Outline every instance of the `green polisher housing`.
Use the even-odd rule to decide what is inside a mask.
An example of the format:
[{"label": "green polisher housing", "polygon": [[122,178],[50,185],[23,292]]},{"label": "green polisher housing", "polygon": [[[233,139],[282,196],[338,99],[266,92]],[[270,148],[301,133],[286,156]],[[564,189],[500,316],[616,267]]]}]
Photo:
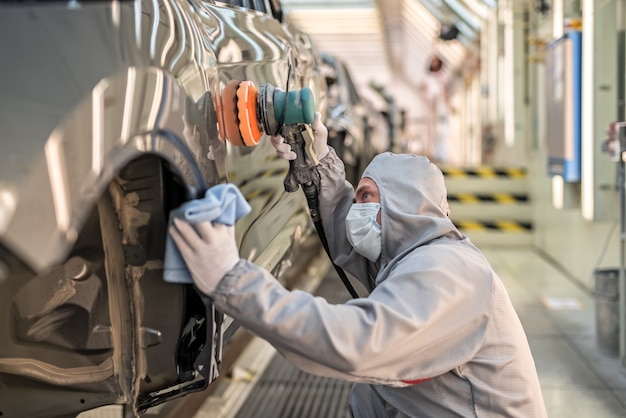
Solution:
[{"label": "green polisher housing", "polygon": [[297,90],[286,92],[265,82],[261,87],[259,98],[259,104],[257,111],[259,123],[264,132],[269,135],[276,135],[284,125],[301,123],[312,124],[315,114],[315,105],[312,91],[307,87]]},{"label": "green polisher housing", "polygon": [[299,90],[285,92],[276,88],[274,95],[274,111],[276,120],[281,121],[285,124],[303,123],[310,124],[314,121],[315,107],[312,91],[306,87]]}]

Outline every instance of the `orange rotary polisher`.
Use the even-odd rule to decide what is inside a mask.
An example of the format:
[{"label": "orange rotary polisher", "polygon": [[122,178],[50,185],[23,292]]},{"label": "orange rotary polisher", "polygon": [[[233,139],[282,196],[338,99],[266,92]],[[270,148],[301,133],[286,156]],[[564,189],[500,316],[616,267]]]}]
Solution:
[{"label": "orange rotary polisher", "polygon": [[262,85],[259,92],[251,81],[240,82],[233,80],[227,84],[222,93],[222,103],[223,125],[220,129],[222,137],[235,146],[252,146],[258,144],[263,134],[272,135],[281,134],[296,155],[295,159],[289,161],[289,169],[283,183],[286,192],[295,192],[301,187],[307,201],[309,212],[324,248],[343,283],[354,298],[359,297],[343,270],[333,262],[321,219],[319,208],[318,189],[317,181],[319,177],[314,168],[319,162],[313,149],[314,135],[311,127],[315,114],[315,106],[311,90],[307,88],[293,91],[284,91],[267,83]]},{"label": "orange rotary polisher", "polygon": [[263,134],[274,135],[279,133],[284,125],[292,125],[302,123],[310,125],[313,121],[315,112],[315,106],[312,92],[309,88],[305,88],[288,92],[267,83],[262,84],[259,91],[252,81],[245,81],[231,80],[225,87],[221,96],[221,106],[223,121],[219,127],[221,136],[234,146],[253,146],[258,144]]},{"label": "orange rotary polisher", "polygon": [[318,162],[313,147],[314,136],[310,126],[315,117],[315,106],[312,91],[306,87],[298,90],[286,91],[267,83],[262,84],[258,91],[252,82],[232,80],[224,88],[221,98],[223,125],[220,129],[221,136],[234,146],[253,146],[258,144],[263,134],[272,135],[281,134],[296,154],[296,160],[289,160],[290,168],[284,182],[286,192],[294,192],[302,186],[305,194],[314,192],[310,187],[312,183],[311,164],[317,166]]}]

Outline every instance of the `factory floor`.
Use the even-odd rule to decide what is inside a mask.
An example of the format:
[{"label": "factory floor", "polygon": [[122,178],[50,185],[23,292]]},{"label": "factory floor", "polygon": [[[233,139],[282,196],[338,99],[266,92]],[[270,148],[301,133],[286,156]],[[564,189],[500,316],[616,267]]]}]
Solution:
[{"label": "factory floor", "polygon": [[[552,418],[577,417],[591,417],[598,418],[626,416],[626,373],[619,366],[617,356],[607,353],[605,344],[598,344],[596,329],[596,297],[571,280],[565,272],[529,247],[482,248],[484,253],[504,282],[526,331],[534,357],[548,414]],[[233,418],[265,417],[270,418],[345,417],[349,383],[302,373],[285,361],[264,341],[255,339],[222,383],[222,387],[209,397],[194,418]],[[335,272],[330,268],[314,291],[332,302],[341,302],[349,297]]]}]

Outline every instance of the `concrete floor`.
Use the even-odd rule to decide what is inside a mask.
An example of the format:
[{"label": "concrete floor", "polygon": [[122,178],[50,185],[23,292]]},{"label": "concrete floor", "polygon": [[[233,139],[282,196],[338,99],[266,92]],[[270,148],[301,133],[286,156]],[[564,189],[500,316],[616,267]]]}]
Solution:
[{"label": "concrete floor", "polygon": [[[595,325],[595,298],[575,284],[557,267],[528,247],[513,248],[483,248],[484,253],[503,280],[525,328],[533,352],[548,413],[551,418],[578,417],[592,417],[597,418],[626,416],[626,373],[619,368],[617,357],[606,353],[597,343]],[[196,418],[232,417],[243,418],[263,415],[258,409],[250,416],[250,401],[261,388],[263,376],[277,373],[270,368],[285,367],[280,356],[273,357],[271,346],[259,340],[255,344],[251,360],[238,364],[238,373],[248,373],[247,378],[231,381],[231,385],[240,385],[238,390],[220,390],[204,404],[203,408],[196,414]],[[301,393],[304,379],[314,382],[316,387],[320,386],[320,380],[310,380],[310,376],[301,374],[297,385]],[[338,288],[342,286],[335,273],[331,270],[322,282],[333,281]],[[288,412],[277,413],[280,405],[276,404],[274,417],[290,417]],[[224,395],[229,392],[240,400],[226,399]],[[258,363],[262,352],[266,359],[265,364]],[[345,409],[340,409],[336,416],[345,416]],[[290,378],[293,384],[293,373]]]},{"label": "concrete floor", "polygon": [[549,417],[555,418],[568,417],[626,417],[626,373],[619,367],[617,357],[606,353],[597,343],[595,320],[595,298],[575,284],[555,266],[530,249],[482,249],[485,254],[506,285],[511,298],[526,331],[534,357]]}]

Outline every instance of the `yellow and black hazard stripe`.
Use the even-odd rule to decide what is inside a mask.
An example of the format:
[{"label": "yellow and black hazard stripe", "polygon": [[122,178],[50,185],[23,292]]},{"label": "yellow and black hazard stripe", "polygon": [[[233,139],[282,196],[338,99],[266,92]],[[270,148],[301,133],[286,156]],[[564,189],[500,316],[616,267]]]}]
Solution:
[{"label": "yellow and black hazard stripe", "polygon": [[485,178],[513,178],[517,179],[526,177],[526,169],[519,167],[512,168],[482,167],[470,168],[442,167],[441,170],[443,172],[444,176],[456,178],[470,177]]},{"label": "yellow and black hazard stripe", "polygon": [[255,199],[261,199],[266,198],[269,202],[275,193],[275,189],[269,189],[265,188],[267,189],[256,189],[244,195],[245,199],[249,202]]},{"label": "yellow and black hazard stripe", "polygon": [[449,194],[447,198],[449,202],[467,203],[467,204],[491,202],[499,204],[510,204],[525,203],[529,201],[528,195],[523,193],[458,193],[456,194]]},{"label": "yellow and black hazard stripe", "polygon": [[[248,178],[243,180],[241,183],[237,184],[239,188],[244,187],[251,183],[260,179],[272,177],[276,176],[285,177],[288,172],[288,168],[275,168],[273,169],[265,170],[257,172],[256,175],[251,176]],[[236,182],[236,178],[234,174],[230,174],[229,178],[230,178],[231,182]]]},{"label": "yellow and black hazard stripe", "polygon": [[482,221],[478,220],[474,220],[470,221],[452,221],[458,229],[466,231],[492,231],[515,232],[527,232],[532,230],[532,225],[530,222],[510,220]]}]

